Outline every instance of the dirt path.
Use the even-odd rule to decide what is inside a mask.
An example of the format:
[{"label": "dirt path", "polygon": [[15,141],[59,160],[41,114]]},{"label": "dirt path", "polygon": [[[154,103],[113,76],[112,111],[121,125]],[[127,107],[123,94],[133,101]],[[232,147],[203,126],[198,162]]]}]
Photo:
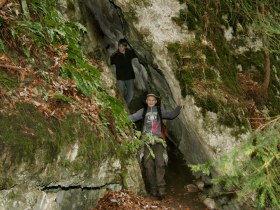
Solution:
[{"label": "dirt path", "polygon": [[179,151],[174,145],[169,143],[168,146],[168,151],[169,161],[167,169],[165,179],[166,177],[167,189],[167,197],[162,201],[169,206],[177,210],[183,209],[198,210],[203,210],[207,208],[199,199],[199,192],[188,192],[187,187],[188,184],[193,184],[194,177],[191,172],[187,167],[185,161],[183,160],[183,156]]}]

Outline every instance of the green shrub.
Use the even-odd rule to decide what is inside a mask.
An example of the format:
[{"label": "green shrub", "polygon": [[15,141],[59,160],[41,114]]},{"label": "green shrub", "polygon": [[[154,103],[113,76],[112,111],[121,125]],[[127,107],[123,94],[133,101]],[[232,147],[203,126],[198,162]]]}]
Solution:
[{"label": "green shrub", "polygon": [[280,177],[279,173],[280,167],[280,135],[279,131],[280,127],[280,118],[279,116],[267,124],[264,130],[257,130],[253,133],[252,133],[247,142],[234,149],[229,153],[222,157],[204,164],[191,166],[192,170],[202,172],[209,175],[213,167],[220,172],[220,175],[212,180],[213,184],[218,184],[223,186],[225,190],[234,191],[237,193],[239,199],[244,202],[244,201],[250,204],[257,209],[263,209],[265,208],[280,209],[280,187],[279,183]]}]

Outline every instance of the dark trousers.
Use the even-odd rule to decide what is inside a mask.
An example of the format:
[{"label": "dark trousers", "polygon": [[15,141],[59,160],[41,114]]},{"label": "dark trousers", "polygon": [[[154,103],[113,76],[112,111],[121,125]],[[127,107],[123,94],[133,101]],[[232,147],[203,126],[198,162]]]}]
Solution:
[{"label": "dark trousers", "polygon": [[146,173],[146,177],[151,189],[158,189],[163,188],[164,190],[165,184],[166,184],[164,179],[165,171],[165,164],[163,155],[165,151],[165,149],[161,143],[157,143],[154,145],[150,146],[155,156],[155,160],[150,153],[149,149],[145,146],[144,151],[144,165]]},{"label": "dark trousers", "polygon": [[120,91],[128,106],[130,104],[133,98],[134,92],[134,80],[132,79],[128,80],[117,80],[117,83]]}]

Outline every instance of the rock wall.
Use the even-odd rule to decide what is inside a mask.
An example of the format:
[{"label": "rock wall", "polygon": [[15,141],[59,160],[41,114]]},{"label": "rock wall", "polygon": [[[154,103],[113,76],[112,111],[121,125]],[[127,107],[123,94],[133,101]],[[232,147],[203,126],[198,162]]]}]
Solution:
[{"label": "rock wall", "polygon": [[[146,79],[142,79],[141,75],[137,74],[136,82],[145,88],[137,88],[134,101],[143,100],[143,94],[146,90],[155,92],[161,95],[163,103],[166,109],[170,109],[175,107],[179,103],[184,106],[181,113],[180,118],[168,123],[169,136],[177,144],[188,163],[198,163],[220,155],[225,153],[245,138],[246,135],[237,137],[231,134],[231,129],[219,125],[216,115],[210,112],[203,116],[200,109],[195,104],[193,96],[182,97],[179,82],[174,74],[174,59],[169,53],[167,48],[169,43],[182,42],[195,39],[195,33],[184,28],[180,27],[172,21],[172,17],[178,16],[180,10],[187,9],[185,5],[181,4],[176,0],[167,1],[160,0],[135,2],[137,1],[120,0],[108,1],[85,0],[83,3],[88,12],[93,16],[103,34],[103,40],[109,48],[107,50],[107,56],[115,50],[118,39],[125,37],[136,51],[143,68]],[[131,107],[131,111],[137,110],[141,105],[136,103],[134,107]],[[136,68],[136,72],[142,72]]]},{"label": "rock wall", "polygon": [[[91,127],[83,121],[81,117],[77,116],[71,119],[70,117],[66,118],[63,123],[53,120],[46,121],[34,108],[29,105],[22,108],[19,116],[12,115],[7,118],[0,114],[0,119],[5,121],[11,128],[18,128],[18,122],[23,119],[30,129],[35,131],[33,135],[29,135],[19,129],[17,136],[13,136],[8,136],[7,132],[3,132],[4,127],[0,129],[6,140],[0,143],[2,150],[0,157],[2,165],[0,171],[0,209],[6,210],[19,209],[50,210],[62,210],[71,209],[76,210],[93,208],[101,197],[107,192],[120,190],[125,187],[138,194],[145,193],[144,185],[137,160],[133,157],[129,158],[124,154],[119,151],[121,149],[114,140],[106,139],[98,139]],[[17,140],[21,139],[22,143],[14,143],[13,137]],[[55,132],[50,135],[46,135],[51,128]],[[74,132],[69,134],[70,130]],[[31,112],[27,111],[30,108]]]},{"label": "rock wall", "polygon": [[[142,1],[130,0],[87,0],[79,1],[69,0],[65,1],[59,0],[58,7],[66,19],[77,21],[83,24],[87,29],[87,34],[81,34],[84,51],[91,57],[100,62],[104,66],[101,79],[110,91],[111,96],[117,96],[113,69],[109,65],[109,55],[117,49],[117,41],[124,36],[137,53],[140,63],[135,59],[133,63],[136,74],[136,92],[133,106],[129,107],[131,112],[140,108],[143,97],[148,90],[161,95],[163,104],[166,109],[174,108],[178,103],[184,106],[178,119],[168,122],[168,136],[176,143],[183,154],[187,163],[199,163],[219,156],[226,153],[233,147],[246,139],[247,135],[246,131],[241,134],[233,134],[242,127],[232,128],[220,124],[216,113],[209,111],[203,111],[201,106],[197,106],[195,97],[189,94],[183,95],[179,77],[175,75],[176,60],[168,50],[169,45],[173,43],[183,44],[187,42],[194,42],[198,38],[197,31],[177,25],[173,17],[184,16],[182,12],[188,10],[187,5],[177,0],[146,0]],[[108,190],[118,190],[123,188],[124,183],[131,190],[137,193],[145,192],[141,173],[136,160],[132,158],[124,163],[123,159],[115,153],[105,153],[108,151],[100,151],[106,155],[96,164],[92,164],[84,153],[85,146],[79,138],[75,140],[60,146],[59,151],[54,152],[57,148],[45,148],[34,150],[29,148],[32,154],[32,160],[25,161],[17,159],[21,156],[20,151],[17,155],[13,146],[7,147],[0,142],[0,148],[5,148],[0,155],[0,159],[5,163],[1,169],[0,186],[0,209],[48,209],[52,210],[69,209],[85,209],[93,207],[101,196]],[[227,42],[234,42],[232,53],[243,53],[249,50],[258,51],[263,43],[255,38],[251,30],[249,37],[234,36],[232,27],[222,27],[223,37]],[[208,40],[203,40],[201,44],[211,48],[213,43]],[[274,65],[272,69],[278,83],[277,69]],[[245,47],[235,44],[245,40]],[[202,53],[199,59],[206,60],[207,56]],[[96,153],[92,161],[96,160],[101,153]],[[238,25],[238,30],[243,31],[242,26]],[[242,70],[242,65],[237,65],[238,69]],[[199,56],[194,53],[192,57]]]},{"label": "rock wall", "polygon": [[[117,191],[123,189],[123,184],[120,176],[123,169],[118,159],[111,158],[100,163],[101,167],[96,167],[89,171],[84,170],[74,173],[67,167],[57,167],[62,162],[58,161],[53,164],[49,164],[46,169],[40,163],[31,166],[27,164],[19,166],[12,172],[7,172],[8,177],[5,178],[13,179],[13,185],[0,191],[0,209],[6,210],[19,209],[50,210],[62,210],[71,209],[75,210],[84,209],[89,209],[93,208],[104,194],[109,191]],[[140,170],[137,161],[133,161],[131,166],[128,172],[129,176],[127,177],[128,183],[128,188],[136,193],[144,193],[143,183]]]},{"label": "rock wall", "polygon": [[[121,150],[120,145],[111,139],[101,140],[96,136],[90,125],[86,123],[81,116],[74,116],[74,121],[66,119],[61,120],[51,119],[46,120],[43,115],[32,106],[27,104],[8,116],[0,112],[0,120],[5,126],[0,127],[0,145],[1,151],[0,158],[2,165],[0,169],[0,210],[28,209],[41,210],[71,210],[90,209],[95,207],[99,199],[108,191],[115,191],[126,188],[137,194],[146,194],[138,162],[134,157],[127,157]],[[84,51],[97,60],[101,62],[102,67],[102,75],[101,79],[106,89],[110,89],[109,95],[117,98],[114,76],[110,68],[106,67],[106,41],[102,39],[102,34],[97,22],[83,5],[79,5],[78,1],[59,1],[58,7],[62,12],[64,18],[81,22],[87,27],[88,34],[81,34],[83,40],[82,44]],[[12,132],[10,136],[8,131],[7,124]],[[31,129],[32,133],[28,132],[23,129]],[[104,132],[110,133],[106,128]]]}]

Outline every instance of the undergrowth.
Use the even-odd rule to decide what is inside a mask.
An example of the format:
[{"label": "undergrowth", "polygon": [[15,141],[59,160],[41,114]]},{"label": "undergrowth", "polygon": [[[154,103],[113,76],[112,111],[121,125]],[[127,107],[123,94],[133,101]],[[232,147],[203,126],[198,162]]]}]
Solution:
[{"label": "undergrowth", "polygon": [[262,129],[257,130],[253,133],[251,135],[247,142],[242,145],[235,148],[230,152],[222,157],[204,164],[196,165],[191,165],[192,171],[199,171],[204,173],[210,175],[212,169],[218,170],[220,175],[212,180],[213,184],[222,186],[227,191],[236,193],[240,201],[245,202],[258,209],[280,209],[280,178],[279,174],[280,166],[280,136],[279,132],[280,126],[280,117],[278,117],[266,124]]}]

